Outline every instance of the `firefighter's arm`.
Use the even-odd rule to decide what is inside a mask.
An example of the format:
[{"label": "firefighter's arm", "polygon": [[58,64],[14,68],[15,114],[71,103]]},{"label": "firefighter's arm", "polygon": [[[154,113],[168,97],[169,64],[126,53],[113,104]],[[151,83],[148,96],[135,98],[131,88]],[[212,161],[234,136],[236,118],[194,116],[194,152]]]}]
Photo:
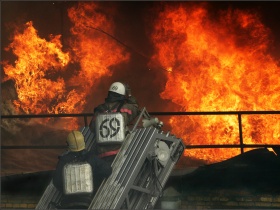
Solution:
[{"label": "firefighter's arm", "polygon": [[127,100],[127,103],[132,104],[136,104],[138,107],[138,103],[135,97],[134,96],[130,96]]},{"label": "firefighter's arm", "polygon": [[63,180],[62,178],[63,168],[65,164],[64,160],[62,160],[64,159],[59,157],[59,160],[57,164],[56,169],[53,173],[53,183],[56,188],[60,191],[64,190],[63,189]]},{"label": "firefighter's arm", "polygon": [[137,105],[138,108],[138,104],[138,103],[135,97],[133,96],[132,95],[130,86],[127,84],[125,85],[127,97],[127,103],[132,104],[133,104]]},{"label": "firefighter's arm", "polygon": [[98,173],[99,176],[102,177],[106,178],[110,176],[112,172],[112,168],[110,164],[106,161],[102,159],[95,156],[93,159],[94,161],[95,169],[95,173]]}]

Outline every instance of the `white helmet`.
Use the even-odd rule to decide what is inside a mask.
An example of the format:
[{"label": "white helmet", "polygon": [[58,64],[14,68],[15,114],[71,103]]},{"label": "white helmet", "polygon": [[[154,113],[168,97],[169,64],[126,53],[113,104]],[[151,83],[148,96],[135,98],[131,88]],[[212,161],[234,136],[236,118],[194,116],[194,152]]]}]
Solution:
[{"label": "white helmet", "polygon": [[126,95],[126,88],[123,83],[119,82],[116,82],[112,83],[109,89],[109,91],[117,93],[121,95]]}]

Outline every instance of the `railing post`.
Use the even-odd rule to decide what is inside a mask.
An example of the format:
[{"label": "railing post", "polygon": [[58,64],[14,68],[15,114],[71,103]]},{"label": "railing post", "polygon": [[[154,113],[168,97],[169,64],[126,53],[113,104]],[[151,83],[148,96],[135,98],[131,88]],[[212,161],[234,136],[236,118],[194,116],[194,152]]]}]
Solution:
[{"label": "railing post", "polygon": [[88,116],[84,115],[84,122],[86,128],[88,126],[87,117]]},{"label": "railing post", "polygon": [[240,144],[241,154],[245,153],[244,152],[244,146],[243,141],[242,128],[241,113],[238,113],[238,118],[239,130],[239,134]]}]

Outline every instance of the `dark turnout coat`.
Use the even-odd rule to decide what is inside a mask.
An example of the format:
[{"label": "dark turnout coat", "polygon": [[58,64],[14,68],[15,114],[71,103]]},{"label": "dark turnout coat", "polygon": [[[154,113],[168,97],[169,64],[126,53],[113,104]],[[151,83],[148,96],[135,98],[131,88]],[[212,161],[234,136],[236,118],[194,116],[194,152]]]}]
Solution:
[{"label": "dark turnout coat", "polygon": [[[99,113],[112,112],[117,112],[122,113],[123,117],[124,115],[124,120],[127,127],[131,124],[138,115],[140,111],[138,103],[135,98],[131,96],[128,98],[122,95],[117,94],[113,92],[109,92],[108,96],[105,100],[105,102],[101,104],[94,108],[94,115],[90,125],[92,132],[96,132],[95,131],[94,125],[95,126],[94,120],[95,122],[95,118]],[[106,145],[97,145],[97,149],[96,153],[101,157],[107,157],[105,158],[106,160],[108,156],[115,156],[120,148],[122,144],[108,144]],[[112,162],[113,158],[114,157],[110,158],[110,162]]]},{"label": "dark turnout coat", "polygon": [[110,165],[105,161],[97,157],[93,154],[85,150],[84,150],[77,152],[73,152],[69,151],[60,156],[59,155],[59,160],[57,164],[56,169],[53,175],[53,183],[56,188],[61,192],[63,193],[63,170],[65,165],[69,163],[82,161],[80,162],[87,162],[91,165],[92,169],[93,177],[93,193],[89,195],[83,195],[79,196],[75,195],[63,195],[62,199],[61,200],[61,207],[67,207],[65,206],[66,204],[68,209],[69,204],[71,208],[71,202],[74,206],[75,204],[80,202],[89,203],[98,189],[104,178],[106,178],[110,176],[112,172],[112,169]]}]

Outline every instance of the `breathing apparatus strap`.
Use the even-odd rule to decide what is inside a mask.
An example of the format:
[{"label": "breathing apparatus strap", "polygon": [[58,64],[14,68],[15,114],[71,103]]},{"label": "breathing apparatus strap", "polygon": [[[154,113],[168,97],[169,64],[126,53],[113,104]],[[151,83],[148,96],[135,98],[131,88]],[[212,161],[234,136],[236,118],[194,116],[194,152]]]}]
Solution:
[{"label": "breathing apparatus strap", "polygon": [[117,108],[117,112],[120,112],[122,105],[123,107],[124,101],[120,101],[122,102],[116,103],[110,110],[110,107],[106,104],[104,104],[100,107],[99,107],[98,111],[104,112],[108,112],[109,113],[116,108]]}]

